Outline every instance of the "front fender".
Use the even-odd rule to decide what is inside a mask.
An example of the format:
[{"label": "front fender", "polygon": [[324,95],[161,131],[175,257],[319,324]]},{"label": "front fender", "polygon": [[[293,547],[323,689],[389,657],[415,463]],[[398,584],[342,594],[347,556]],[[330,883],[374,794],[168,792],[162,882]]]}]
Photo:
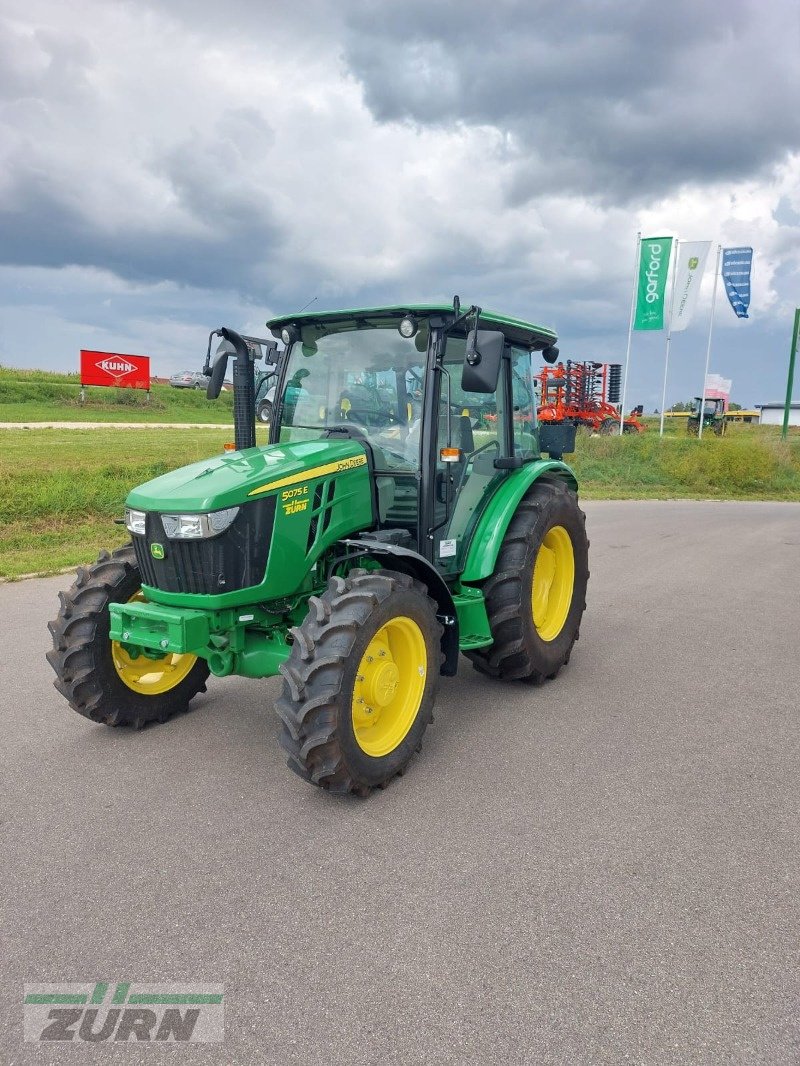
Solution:
[{"label": "front fender", "polygon": [[501,545],[508,527],[521,499],[536,480],[544,475],[561,479],[577,493],[578,485],[576,477],[568,464],[555,460],[539,460],[526,464],[503,480],[481,516],[470,541],[461,578],[465,582],[475,582],[485,579],[493,573]]},{"label": "front fender", "polygon": [[437,602],[439,619],[443,625],[441,644],[444,660],[439,671],[446,676],[455,676],[458,667],[459,645],[459,631],[457,610],[450,590],[440,574],[430,562],[413,550],[389,543],[365,539],[350,538],[339,541],[344,545],[362,550],[364,555],[370,557],[392,569],[396,569],[420,581],[427,586],[428,593]]}]

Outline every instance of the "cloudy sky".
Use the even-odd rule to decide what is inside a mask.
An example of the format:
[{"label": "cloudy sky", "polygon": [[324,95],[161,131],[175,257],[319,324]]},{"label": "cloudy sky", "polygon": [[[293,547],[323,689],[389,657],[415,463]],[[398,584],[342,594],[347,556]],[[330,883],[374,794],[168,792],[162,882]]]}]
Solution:
[{"label": "cloudy sky", "polygon": [[[297,0],[160,0],[0,0],[0,363],[74,370],[80,347],[149,354],[158,374],[201,364],[208,330],[223,323],[257,334],[269,315],[295,310],[316,297],[315,308],[460,298],[556,327],[565,356],[620,361],[624,355],[637,232],[755,247],[751,319],[736,321],[720,286],[711,370],[735,379],[733,398],[746,405],[783,397],[793,309],[800,301],[800,7],[794,0],[571,0],[543,3],[536,0]],[[696,319],[685,333],[673,337],[669,403],[700,391],[713,273],[709,267]],[[660,403],[664,335],[635,334],[629,399],[651,409]]]}]

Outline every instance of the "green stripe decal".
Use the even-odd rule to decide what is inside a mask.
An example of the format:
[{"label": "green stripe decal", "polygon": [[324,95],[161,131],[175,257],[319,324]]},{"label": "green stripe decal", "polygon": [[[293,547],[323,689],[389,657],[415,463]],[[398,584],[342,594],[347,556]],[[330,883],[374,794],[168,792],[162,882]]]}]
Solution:
[{"label": "green stripe decal", "polygon": [[89,995],[83,994],[49,993],[50,994],[29,994],[25,996],[25,1004],[87,1004]]},{"label": "green stripe decal", "polygon": [[112,1004],[124,1004],[130,987],[130,983],[121,983],[116,985],[114,996],[112,1000]]},{"label": "green stripe decal", "polygon": [[98,982],[95,985],[91,1000],[91,1004],[98,1004],[102,1003],[108,990],[108,983]]},{"label": "green stripe decal", "polygon": [[217,1004],[222,1003],[223,994],[201,993],[168,993],[164,994],[152,993],[142,993],[140,994],[131,994],[128,998],[129,1004],[149,1004],[153,1005],[162,1004],[198,1005],[205,1004]]}]

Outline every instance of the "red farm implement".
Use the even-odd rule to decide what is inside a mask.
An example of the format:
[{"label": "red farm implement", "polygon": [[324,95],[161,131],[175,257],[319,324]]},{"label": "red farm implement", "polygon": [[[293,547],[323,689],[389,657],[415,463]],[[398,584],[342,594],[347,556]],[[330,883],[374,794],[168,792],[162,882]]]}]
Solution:
[{"label": "red farm implement", "polygon": [[[571,423],[601,434],[610,434],[619,431],[620,415],[616,405],[620,400],[622,365],[593,362],[568,362],[543,368],[538,378],[541,386],[541,401],[538,410],[539,422],[557,424]],[[624,433],[643,432],[646,426],[639,420],[643,408],[637,407],[625,418],[623,425]]]}]

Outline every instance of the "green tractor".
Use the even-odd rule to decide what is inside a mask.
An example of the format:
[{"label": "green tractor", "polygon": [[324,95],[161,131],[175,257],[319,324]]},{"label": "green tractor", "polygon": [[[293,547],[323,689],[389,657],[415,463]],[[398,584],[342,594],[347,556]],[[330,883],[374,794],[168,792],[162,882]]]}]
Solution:
[{"label": "green tractor", "polygon": [[725,429],[725,408],[723,398],[707,398],[696,397],[692,404],[692,409],[687,418],[687,433],[694,436],[698,436],[702,412],[703,432],[710,431],[719,436],[723,436]]},{"label": "green tractor", "polygon": [[[401,306],[290,315],[267,323],[283,350],[223,328],[211,334],[206,361],[209,397],[217,396],[232,354],[236,450],[178,469],[136,488],[127,496],[124,519],[132,542],[80,570],[50,627],[54,646],[47,656],[57,675],[56,686],[77,712],[100,724],[140,727],[185,711],[211,675],[283,676],[276,706],[290,769],[329,792],[365,795],[403,773],[430,721],[440,675],[454,676],[461,651],[483,675],[537,685],[555,677],[570,657],[584,611],[588,571],[588,543],[574,475],[561,456],[574,448],[574,426],[537,427],[532,354],[555,362],[558,350],[551,330],[474,307],[463,312],[457,297],[452,305]],[[261,353],[278,368],[268,446],[255,446],[255,356]],[[223,338],[213,361],[210,355],[214,336]]]}]

